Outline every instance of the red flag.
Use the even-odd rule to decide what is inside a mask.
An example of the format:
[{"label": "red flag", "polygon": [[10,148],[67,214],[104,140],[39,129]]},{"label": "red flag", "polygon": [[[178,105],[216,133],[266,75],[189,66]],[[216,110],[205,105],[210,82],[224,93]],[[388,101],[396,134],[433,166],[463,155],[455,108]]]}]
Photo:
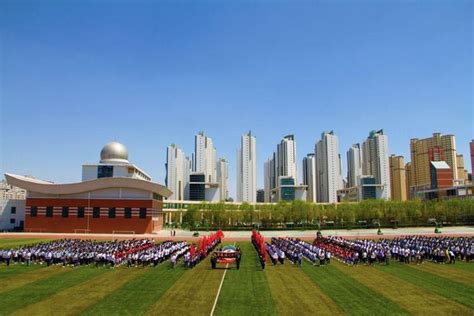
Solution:
[{"label": "red flag", "polygon": [[202,253],[206,254],[207,246],[207,236],[203,236],[202,241]]},{"label": "red flag", "polygon": [[199,240],[198,247],[198,253],[202,253],[203,240],[202,236]]},{"label": "red flag", "polygon": [[263,256],[264,261],[266,261],[266,247],[265,242],[262,242],[260,245],[261,249],[260,247],[262,258]]},{"label": "red flag", "polygon": [[192,259],[195,255],[195,249],[194,244],[191,244],[190,247],[190,255]]}]

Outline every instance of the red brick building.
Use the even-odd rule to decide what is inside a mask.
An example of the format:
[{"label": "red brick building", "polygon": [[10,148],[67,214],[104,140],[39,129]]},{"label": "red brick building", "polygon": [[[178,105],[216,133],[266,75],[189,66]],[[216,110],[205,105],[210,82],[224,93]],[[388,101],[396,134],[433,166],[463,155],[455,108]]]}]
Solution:
[{"label": "red brick building", "polygon": [[139,234],[156,232],[162,228],[163,222],[163,197],[171,196],[171,191],[159,184],[137,178],[115,177],[100,178],[78,183],[64,184],[56,184],[44,181],[11,174],[5,174],[8,183],[27,190],[24,227],[25,231],[71,233],[78,232],[101,233],[135,233]]},{"label": "red brick building", "polygon": [[453,171],[449,165],[444,161],[431,161],[431,188],[434,189],[448,188],[453,186]]}]

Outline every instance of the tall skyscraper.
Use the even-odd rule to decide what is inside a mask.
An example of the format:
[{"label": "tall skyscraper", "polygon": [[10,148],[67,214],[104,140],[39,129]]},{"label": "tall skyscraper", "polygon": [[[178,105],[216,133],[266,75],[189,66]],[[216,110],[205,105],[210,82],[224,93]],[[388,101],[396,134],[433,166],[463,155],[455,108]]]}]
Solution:
[{"label": "tall skyscraper", "polygon": [[362,167],[362,171],[363,175],[372,175],[375,179],[375,183],[380,185],[380,192],[377,196],[377,198],[387,199],[391,199],[390,174],[389,156],[388,145],[388,137],[383,133],[383,129],[378,131],[371,131],[367,139],[362,146],[362,160],[363,158]]},{"label": "tall skyscraper", "polygon": [[362,175],[362,152],[359,144],[353,144],[349,149],[347,153],[347,160],[348,174],[347,178],[348,182],[348,187],[354,187],[359,185],[359,180]]},{"label": "tall skyscraper", "polygon": [[288,176],[293,178],[296,185],[297,181],[297,164],[296,143],[294,135],[286,135],[282,140],[277,146],[276,165],[277,163],[277,177],[282,176]]},{"label": "tall skyscraper", "polygon": [[411,193],[411,189],[413,181],[413,176],[412,171],[411,162],[407,162],[405,166],[405,170],[406,186],[407,199],[411,199],[412,198]]},{"label": "tall skyscraper", "polygon": [[228,198],[228,163],[224,158],[220,158],[217,163],[217,181],[219,185],[219,189],[220,201],[226,201]]},{"label": "tall skyscraper", "polygon": [[317,202],[316,197],[316,158],[314,153],[310,153],[305,157],[303,159],[303,184],[307,186],[307,193],[306,197],[308,202]]},{"label": "tall skyscraper", "polygon": [[471,153],[471,173],[474,178],[474,138],[469,144],[469,150]]},{"label": "tall skyscraper", "polygon": [[456,155],[457,165],[457,184],[463,185],[467,183],[468,177],[467,170],[466,172],[465,167],[464,158],[462,154],[458,154]]},{"label": "tall skyscraper", "polygon": [[241,142],[240,149],[237,150],[237,166],[236,170],[237,182],[237,196],[236,198],[238,202],[243,202],[256,203],[256,138],[250,132],[241,136]]},{"label": "tall skyscraper", "polygon": [[333,131],[328,132],[323,132],[320,139],[315,146],[316,168],[316,187],[317,201],[322,202],[337,203],[337,190],[342,188],[342,179],[340,167],[340,160],[338,138]]},{"label": "tall skyscraper", "polygon": [[284,187],[284,191],[288,191],[293,190],[294,194],[285,195],[285,198],[294,198],[303,196],[303,187],[297,185],[297,165],[296,144],[294,135],[286,135],[277,146],[277,150],[273,154],[272,158],[268,159],[264,166],[264,180],[265,200],[269,202],[276,202],[283,196],[280,189]]},{"label": "tall skyscraper", "polygon": [[471,166],[471,172],[473,178],[474,176],[474,141],[473,139],[470,143],[470,150]]},{"label": "tall skyscraper", "polygon": [[169,145],[167,148],[166,177],[165,181],[166,187],[174,193],[167,199],[174,200],[185,200],[185,189],[189,181],[189,176],[187,176],[189,173],[189,160],[185,156],[183,151],[174,144]]},{"label": "tall skyscraper", "polygon": [[406,187],[407,189],[406,180],[406,174],[404,158],[403,156],[399,156],[391,155],[389,158],[390,170],[391,192],[391,200],[403,201],[407,200],[407,196]]},{"label": "tall skyscraper", "polygon": [[431,161],[444,161],[452,168],[454,179],[458,179],[457,174],[456,144],[454,135],[443,135],[439,133],[433,133],[433,136],[425,139],[411,139],[410,143],[411,159],[411,173],[412,177],[411,182],[411,190],[422,190],[431,188]]},{"label": "tall skyscraper", "polygon": [[272,158],[268,159],[264,164],[264,196],[265,202],[272,202],[272,190],[275,186],[275,153]]},{"label": "tall skyscraper", "polygon": [[193,165],[192,158],[186,157],[184,160],[184,172],[183,170],[184,177],[183,175],[184,181],[184,200],[189,200],[190,198],[190,176],[192,172],[193,168],[192,167]]},{"label": "tall skyscraper", "polygon": [[216,151],[213,145],[212,139],[204,134],[204,132],[200,132],[199,134],[195,136],[195,144],[194,163],[194,167],[193,171],[199,173],[204,173],[206,181],[210,183],[216,183],[217,179],[216,172]]}]

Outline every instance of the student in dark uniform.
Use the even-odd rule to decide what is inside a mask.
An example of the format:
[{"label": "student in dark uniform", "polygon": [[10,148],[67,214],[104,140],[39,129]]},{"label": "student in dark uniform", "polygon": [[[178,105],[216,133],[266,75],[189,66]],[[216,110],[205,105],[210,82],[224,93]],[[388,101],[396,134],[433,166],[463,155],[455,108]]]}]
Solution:
[{"label": "student in dark uniform", "polygon": [[238,271],[240,268],[241,255],[240,251],[239,251],[236,258],[236,265]]},{"label": "student in dark uniform", "polygon": [[217,257],[214,253],[211,257],[210,262],[211,260],[211,268],[214,269],[216,268],[217,261]]},{"label": "student in dark uniform", "polygon": [[10,262],[12,257],[12,252],[10,251],[6,251],[4,255],[4,259],[5,261],[7,266],[10,266]]},{"label": "student in dark uniform", "polygon": [[265,269],[265,260],[262,255],[259,255],[259,258],[262,269]]}]

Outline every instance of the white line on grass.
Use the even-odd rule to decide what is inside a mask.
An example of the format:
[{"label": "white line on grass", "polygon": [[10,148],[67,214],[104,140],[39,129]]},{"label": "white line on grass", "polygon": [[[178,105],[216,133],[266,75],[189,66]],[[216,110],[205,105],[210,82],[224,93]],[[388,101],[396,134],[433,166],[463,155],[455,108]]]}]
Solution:
[{"label": "white line on grass", "polygon": [[[229,263],[226,264],[226,268],[225,270],[222,278],[220,284],[215,300],[211,311],[210,316],[213,316],[215,309],[220,293],[223,283],[227,270]],[[235,247],[235,243],[234,241],[234,245]]]}]

